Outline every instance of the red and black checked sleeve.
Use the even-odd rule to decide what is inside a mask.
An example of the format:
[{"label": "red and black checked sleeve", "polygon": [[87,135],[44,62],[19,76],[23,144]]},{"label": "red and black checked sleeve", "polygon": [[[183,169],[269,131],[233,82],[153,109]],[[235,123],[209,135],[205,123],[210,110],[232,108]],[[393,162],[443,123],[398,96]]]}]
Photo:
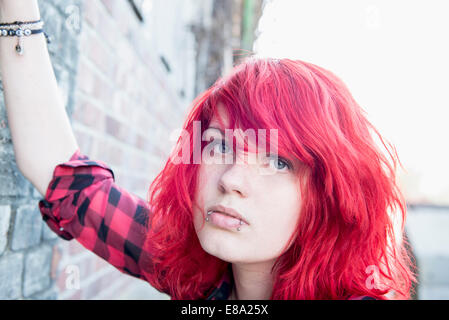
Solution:
[{"label": "red and black checked sleeve", "polygon": [[86,248],[101,257],[121,271],[146,281],[151,267],[151,261],[147,252],[143,249],[150,209],[148,203],[116,185],[113,170],[101,161],[92,161],[78,150],[72,156],[69,161],[56,166],[44,198],[39,201],[39,208],[46,224],[63,239],[70,240],[74,238]]}]

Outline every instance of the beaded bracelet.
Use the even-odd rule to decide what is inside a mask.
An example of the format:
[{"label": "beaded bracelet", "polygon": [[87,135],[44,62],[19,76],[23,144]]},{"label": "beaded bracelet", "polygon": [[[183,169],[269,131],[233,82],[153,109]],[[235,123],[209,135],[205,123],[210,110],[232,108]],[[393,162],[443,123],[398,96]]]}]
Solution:
[{"label": "beaded bracelet", "polygon": [[44,33],[47,43],[51,43],[50,37],[46,34],[42,28],[45,23],[40,20],[35,21],[31,21],[25,22],[18,21],[11,23],[0,23],[0,37],[15,36],[18,38],[18,42],[15,48],[16,52],[20,55],[23,55],[24,51],[23,40],[24,36],[26,37],[35,34]]}]

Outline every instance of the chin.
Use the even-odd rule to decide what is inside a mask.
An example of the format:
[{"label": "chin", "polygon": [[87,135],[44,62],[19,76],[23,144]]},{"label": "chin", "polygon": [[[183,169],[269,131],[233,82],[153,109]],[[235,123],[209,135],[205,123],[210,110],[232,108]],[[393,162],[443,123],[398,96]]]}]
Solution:
[{"label": "chin", "polygon": [[[197,234],[200,243],[203,250],[212,255],[224,261],[232,263],[241,260],[246,256],[242,249],[241,245],[239,245],[230,237],[226,238],[226,231],[218,230],[207,230],[206,226],[204,229]],[[230,233],[228,236],[232,236]]]}]

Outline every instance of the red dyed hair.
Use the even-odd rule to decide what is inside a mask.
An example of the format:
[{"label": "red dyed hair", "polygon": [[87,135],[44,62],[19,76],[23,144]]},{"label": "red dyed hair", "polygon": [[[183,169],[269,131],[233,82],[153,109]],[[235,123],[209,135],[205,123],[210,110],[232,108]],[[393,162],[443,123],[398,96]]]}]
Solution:
[{"label": "red dyed hair", "polygon": [[[408,299],[412,290],[411,282],[416,280],[411,259],[407,253],[405,239],[402,239],[406,214],[405,201],[396,183],[395,174],[398,157],[394,147],[384,139],[366,118],[364,110],[358,105],[343,82],[329,71],[310,63],[285,59],[266,59],[251,57],[239,64],[230,75],[217,81],[213,86],[196,98],[183,126],[191,136],[190,141],[179,140],[172,154],[176,154],[188,143],[190,147],[190,164],[175,164],[168,160],[149,188],[148,199],[153,208],[146,246],[151,253],[155,277],[149,281],[157,289],[169,293],[173,299],[201,299],[226,270],[228,263],[205,252],[200,245],[193,224],[193,212],[199,165],[193,163],[194,138],[193,121],[201,121],[201,131],[206,130],[219,102],[223,102],[233,128],[237,124],[241,129],[253,128],[278,129],[278,154],[292,156],[301,161],[307,169],[302,172],[302,202],[296,232],[292,235],[290,245],[276,261],[272,270],[275,280],[271,299],[346,299],[353,295],[367,295],[386,300],[386,293],[395,293],[389,298]],[[401,238],[396,239],[393,223],[390,216],[393,212],[400,218]],[[376,133],[388,153],[391,163],[374,141],[370,133]],[[379,286],[372,282],[372,271],[376,273]]]}]

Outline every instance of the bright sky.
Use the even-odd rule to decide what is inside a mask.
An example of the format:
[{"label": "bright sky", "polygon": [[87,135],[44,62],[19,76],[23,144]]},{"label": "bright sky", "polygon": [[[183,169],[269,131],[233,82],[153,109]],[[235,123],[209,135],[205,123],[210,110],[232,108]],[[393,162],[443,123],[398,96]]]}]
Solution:
[{"label": "bright sky", "polygon": [[413,0],[377,1],[355,0],[272,0],[267,2],[259,27],[260,35],[253,48],[260,56],[283,57],[304,60],[321,66],[333,72],[344,81],[357,101],[368,113],[369,119],[389,141],[396,146],[400,159],[407,171],[399,171],[400,180],[409,202],[426,202],[449,205],[449,22],[448,16],[449,0],[417,1]]}]

